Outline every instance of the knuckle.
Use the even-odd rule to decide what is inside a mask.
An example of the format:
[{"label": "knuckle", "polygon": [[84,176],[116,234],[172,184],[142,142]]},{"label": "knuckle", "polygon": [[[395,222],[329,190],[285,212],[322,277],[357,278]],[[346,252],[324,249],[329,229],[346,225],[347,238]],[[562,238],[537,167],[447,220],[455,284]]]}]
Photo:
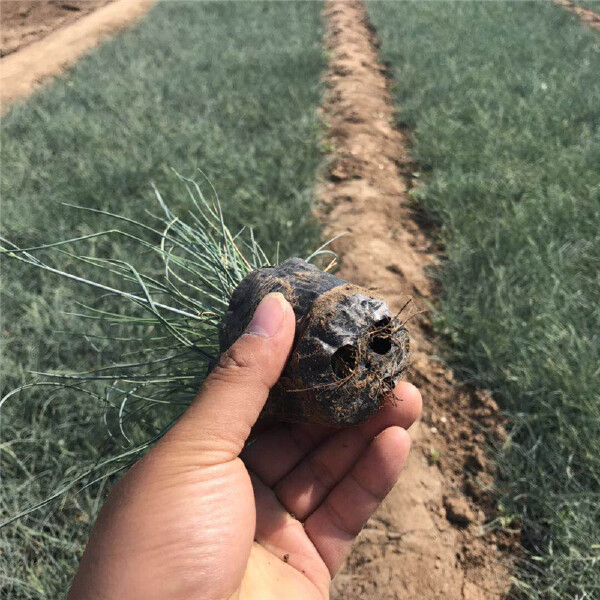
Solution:
[{"label": "knuckle", "polygon": [[362,523],[357,523],[345,518],[332,501],[330,497],[325,500],[324,505],[329,517],[330,521],[337,529],[350,538],[356,538],[361,531],[363,526]]},{"label": "knuckle", "polygon": [[312,475],[318,484],[322,486],[326,490],[330,490],[338,481],[338,480],[326,464],[320,459],[315,456],[311,456],[308,460],[308,465]]},{"label": "knuckle", "polygon": [[378,489],[374,489],[369,486],[359,478],[353,469],[348,475],[353,482],[357,489],[358,489],[367,497],[369,501],[375,502],[378,504],[382,502],[385,498],[389,490],[384,491]]},{"label": "knuckle", "polygon": [[299,427],[292,427],[288,425],[287,427],[287,431],[293,444],[294,444],[302,456],[306,455],[317,445],[315,439],[305,430]]},{"label": "knuckle", "polygon": [[224,353],[221,356],[217,368],[222,369],[232,369],[238,371],[243,371],[252,369],[254,365],[254,361],[251,353],[242,348],[237,344],[235,344]]},{"label": "knuckle", "polygon": [[211,381],[221,381],[229,383],[235,381],[256,377],[258,370],[255,358],[252,353],[236,344],[222,354],[216,366],[210,376]]}]

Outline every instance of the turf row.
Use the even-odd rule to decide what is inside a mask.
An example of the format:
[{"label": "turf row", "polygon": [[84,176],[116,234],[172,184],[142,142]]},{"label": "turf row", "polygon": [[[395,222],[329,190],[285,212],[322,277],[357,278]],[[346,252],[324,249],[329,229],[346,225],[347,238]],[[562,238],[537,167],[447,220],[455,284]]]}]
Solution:
[{"label": "turf row", "polygon": [[574,0],[574,4],[586,9],[594,11],[600,15],[600,0]]},{"label": "turf row", "polygon": [[529,598],[593,598],[600,590],[600,403],[599,389],[600,267],[600,37],[561,8],[550,3],[371,3],[368,10],[395,82],[394,92],[400,108],[398,119],[414,132],[415,151],[424,171],[413,199],[430,213],[445,248],[445,259],[437,273],[443,292],[436,315],[436,326],[446,341],[446,355],[464,377],[492,390],[512,420],[512,433],[506,446],[497,450],[502,476],[499,487],[500,526],[523,525],[523,541],[527,554],[513,591]]},{"label": "turf row", "polygon": [[[1,129],[3,149],[1,186],[3,235],[21,245],[35,245],[100,230],[115,224],[107,219],[61,206],[61,202],[99,208],[138,218],[146,211],[158,212],[149,183],[153,181],[175,212],[189,208],[189,198],[170,168],[199,181],[210,196],[210,188],[197,169],[202,169],[218,193],[231,229],[251,225],[269,254],[274,255],[279,241],[281,255],[304,255],[319,236],[309,210],[319,157],[317,111],[320,100],[319,77],[325,61],[321,48],[320,3],[207,3],[173,2],[159,4],[137,27],[113,39],[80,61],[71,71],[4,116]],[[109,440],[102,419],[103,408],[79,395],[21,394],[2,408],[0,457],[2,461],[1,521],[45,497],[96,459],[119,449]],[[27,372],[87,368],[121,359],[124,349],[118,340],[106,340],[102,324],[91,320],[82,337],[82,319],[66,313],[81,312],[77,302],[97,306],[98,294],[7,261],[2,265],[2,391],[32,378]],[[0,596],[18,599],[62,597],[106,488],[94,486],[0,531]],[[129,244],[98,241],[78,248],[84,254],[148,262],[147,255],[132,256]],[[125,324],[121,330],[111,329],[111,338],[127,337],[131,333]],[[65,257],[61,264],[80,274],[82,269]]]}]

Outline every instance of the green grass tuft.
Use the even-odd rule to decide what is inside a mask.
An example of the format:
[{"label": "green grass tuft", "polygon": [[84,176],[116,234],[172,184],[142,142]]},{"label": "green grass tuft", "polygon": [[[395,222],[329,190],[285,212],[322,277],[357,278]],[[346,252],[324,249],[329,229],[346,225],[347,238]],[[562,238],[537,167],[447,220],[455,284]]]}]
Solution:
[{"label": "green grass tuft", "polygon": [[[99,297],[93,306],[81,306],[81,328],[95,320],[105,335],[86,336],[118,344],[122,359],[76,372],[39,373],[36,380],[12,390],[0,400],[0,407],[25,395],[49,389],[56,395],[67,393],[82,399],[91,400],[104,407],[107,432],[120,449],[103,455],[91,465],[84,466],[56,490],[49,491],[47,499],[8,516],[0,528],[28,515],[70,491],[129,466],[139,458],[147,448],[164,434],[193,398],[218,354],[218,326],[226,311],[230,297],[236,287],[250,271],[272,264],[255,240],[252,231],[232,235],[224,222],[220,202],[208,202],[195,182],[180,178],[192,205],[186,220],[174,215],[156,190],[157,200],[162,213],[144,223],[95,209],[83,209],[112,218],[121,227],[73,239],[30,248],[20,248],[1,238],[0,255],[93,289]],[[82,254],[82,243],[88,245],[102,238],[112,238],[115,245],[133,241],[132,248],[145,253],[146,259],[139,269],[131,262]],[[80,266],[84,274],[74,274],[71,269],[53,266],[56,259],[65,259]],[[162,273],[150,276],[144,266],[153,264],[156,254],[162,263]]]}]

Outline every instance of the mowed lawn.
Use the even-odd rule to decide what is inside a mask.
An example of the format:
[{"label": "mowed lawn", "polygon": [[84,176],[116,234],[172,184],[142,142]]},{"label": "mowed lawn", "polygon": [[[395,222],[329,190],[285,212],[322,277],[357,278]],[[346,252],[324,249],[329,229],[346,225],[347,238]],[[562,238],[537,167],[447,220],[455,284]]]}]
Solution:
[{"label": "mowed lawn", "polygon": [[368,11],[382,43],[382,54],[393,74],[400,121],[407,123],[414,135],[414,151],[424,171],[415,199],[438,225],[446,256],[438,273],[443,292],[436,316],[437,328],[445,340],[446,356],[468,381],[490,388],[511,419],[511,437],[497,455],[501,470],[498,493],[503,526],[523,526],[523,544],[528,554],[518,570],[514,593],[530,598],[592,599],[600,593],[600,34],[580,25],[577,18],[552,3],[455,3],[371,2]]},{"label": "mowed lawn", "polygon": [[[305,255],[319,237],[309,209],[319,156],[317,108],[320,102],[319,78],[325,61],[321,48],[320,3],[229,2],[228,3],[160,2],[142,21],[81,60],[66,76],[52,83],[2,118],[2,235],[24,247],[85,234],[115,226],[106,218],[63,207],[64,203],[108,210],[144,221],[146,211],[159,213],[151,186],[153,181],[173,210],[184,213],[191,205],[186,191],[170,169],[197,180],[207,195],[213,194],[205,176],[217,192],[232,231],[249,225],[270,256],[279,248],[281,255]],[[0,522],[43,500],[96,461],[123,449],[109,437],[102,418],[104,407],[77,392],[57,394],[26,390],[2,406]],[[113,327],[108,341],[101,323],[76,317],[81,304],[96,306],[98,293],[9,260],[2,264],[2,393],[32,379],[30,372],[63,371],[123,360],[120,338],[131,334]],[[109,484],[96,484],[77,494],[71,494],[0,531],[0,596],[13,599],[62,598],[72,576],[87,533]],[[132,245],[98,240],[79,249],[85,254],[142,262],[146,271],[159,268],[150,255],[132,256]],[[54,252],[58,265],[83,275],[85,268]]]}]

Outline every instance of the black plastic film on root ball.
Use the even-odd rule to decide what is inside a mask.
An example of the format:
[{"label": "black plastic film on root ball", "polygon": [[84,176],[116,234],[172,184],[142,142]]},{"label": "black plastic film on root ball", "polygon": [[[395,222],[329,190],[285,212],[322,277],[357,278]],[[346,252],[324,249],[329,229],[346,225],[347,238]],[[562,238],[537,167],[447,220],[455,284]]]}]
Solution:
[{"label": "black plastic film on root ball", "polygon": [[318,423],[335,426],[360,424],[377,411],[400,379],[408,364],[410,354],[408,333],[399,320],[393,316],[383,299],[363,288],[354,285],[297,258],[292,258],[278,266],[259,269],[248,274],[235,290],[220,327],[220,351],[226,351],[244,331],[261,299],[270,292],[281,292],[293,307],[296,319],[296,332],[292,353],[279,380],[272,390],[261,416],[287,421]]}]

